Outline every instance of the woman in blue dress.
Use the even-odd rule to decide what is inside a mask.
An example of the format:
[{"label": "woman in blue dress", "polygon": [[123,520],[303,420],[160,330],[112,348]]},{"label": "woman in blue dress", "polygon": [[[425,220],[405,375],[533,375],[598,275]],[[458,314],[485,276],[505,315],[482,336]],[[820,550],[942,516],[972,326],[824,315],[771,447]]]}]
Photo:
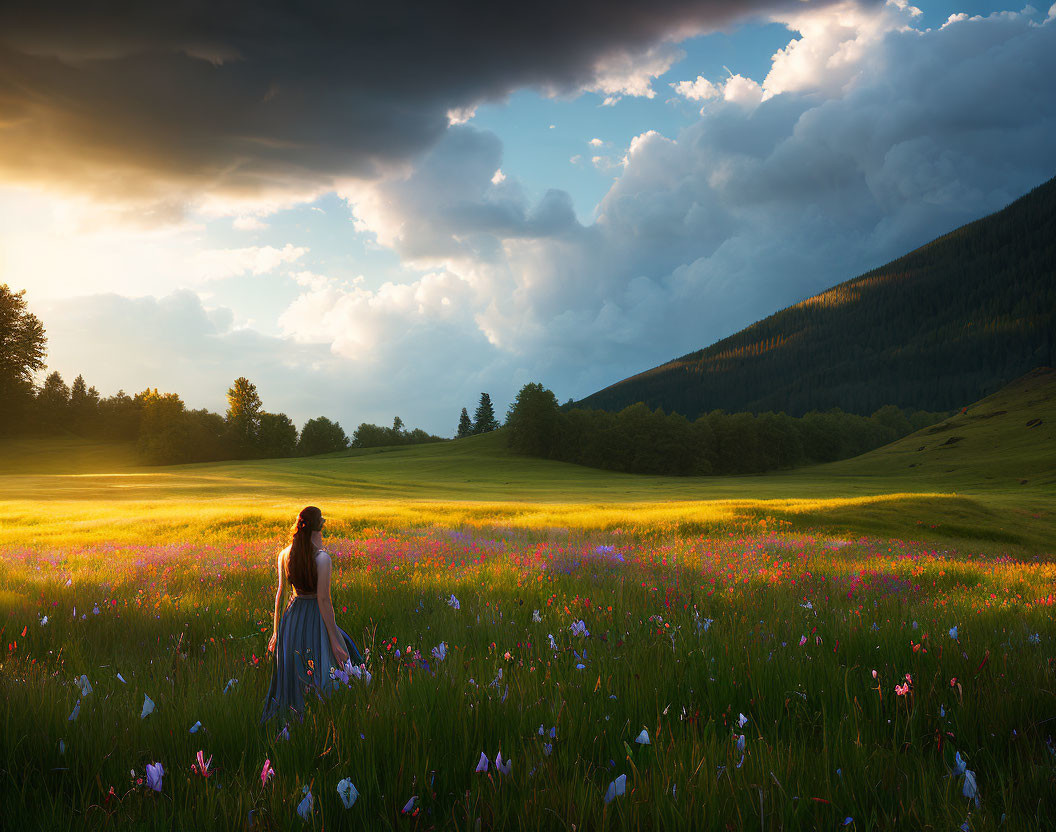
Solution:
[{"label": "woman in blue dress", "polygon": [[[330,672],[332,668],[342,669],[348,661],[363,667],[363,658],[349,635],[336,624],[331,596],[331,557],[322,547],[322,531],[325,521],[319,508],[310,505],[301,511],[293,528],[290,544],[279,553],[277,560],[278,589],[275,597],[274,628],[268,647],[276,656],[270,688],[266,697],[261,722],[265,722],[277,714],[302,713],[305,703],[305,694],[313,688],[320,695],[337,686]],[[293,588],[293,594],[285,610],[281,611],[287,583]]]}]

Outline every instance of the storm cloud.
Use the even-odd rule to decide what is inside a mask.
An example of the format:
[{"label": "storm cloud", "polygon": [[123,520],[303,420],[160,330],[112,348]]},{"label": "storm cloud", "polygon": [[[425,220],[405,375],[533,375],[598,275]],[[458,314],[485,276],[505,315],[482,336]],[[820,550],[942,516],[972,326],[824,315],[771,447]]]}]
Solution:
[{"label": "storm cloud", "polygon": [[329,189],[336,177],[371,179],[404,163],[440,139],[450,124],[465,119],[478,103],[500,99],[517,88],[534,87],[554,95],[593,90],[611,97],[654,94],[649,82],[679,57],[673,42],[751,15],[803,5],[797,0],[692,0],[516,3],[456,2],[140,3],[14,2],[0,10],[0,179],[84,194],[113,206],[108,219],[147,226],[181,222],[189,206],[215,215],[309,199]]}]

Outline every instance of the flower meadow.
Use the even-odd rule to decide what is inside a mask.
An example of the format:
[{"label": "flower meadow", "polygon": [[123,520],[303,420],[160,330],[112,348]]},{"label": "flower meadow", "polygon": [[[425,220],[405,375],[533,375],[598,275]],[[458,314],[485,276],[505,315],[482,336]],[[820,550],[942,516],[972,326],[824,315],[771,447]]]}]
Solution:
[{"label": "flower meadow", "polygon": [[275,590],[274,557],[284,542],[278,537],[162,545],[8,546],[0,550],[0,791],[5,819],[21,829],[911,829],[962,830],[1051,829],[1056,821],[1056,566],[1039,557],[937,548],[934,543],[749,529],[702,536],[610,530],[427,527],[359,530],[325,540],[333,557],[336,618],[365,654],[367,670],[312,668],[337,679],[327,698],[313,697],[305,713],[258,723],[274,660],[266,651]]}]

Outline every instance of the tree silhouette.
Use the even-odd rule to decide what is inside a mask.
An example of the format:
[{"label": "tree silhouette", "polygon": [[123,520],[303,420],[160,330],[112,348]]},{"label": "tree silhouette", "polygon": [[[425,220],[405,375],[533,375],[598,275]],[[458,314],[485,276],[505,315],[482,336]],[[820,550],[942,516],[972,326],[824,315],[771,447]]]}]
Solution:
[{"label": "tree silhouette", "polygon": [[494,415],[494,409],[489,394],[485,392],[481,394],[480,400],[475,412],[473,427],[473,434],[479,434],[489,432],[498,428],[499,424]]},{"label": "tree silhouette", "polygon": [[469,416],[466,408],[462,408],[457,430],[457,438],[463,438],[472,434],[473,432],[473,424]]},{"label": "tree silhouette", "polygon": [[46,342],[44,327],[38,318],[27,311],[24,298],[25,290],[15,293],[5,284],[0,284],[0,403],[0,435],[11,431],[25,420],[25,414],[32,400],[33,388],[33,374],[45,366]]},{"label": "tree silhouette", "polygon": [[244,377],[238,377],[227,393],[228,408],[226,415],[226,421],[231,438],[243,455],[251,455],[255,449],[259,435],[262,410],[262,404],[255,385]]}]

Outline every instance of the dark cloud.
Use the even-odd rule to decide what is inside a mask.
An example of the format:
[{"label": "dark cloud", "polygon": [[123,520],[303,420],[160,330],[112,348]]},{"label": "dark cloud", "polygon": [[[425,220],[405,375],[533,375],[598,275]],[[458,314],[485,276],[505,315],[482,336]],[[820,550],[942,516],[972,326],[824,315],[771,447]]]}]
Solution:
[{"label": "dark cloud", "polygon": [[371,178],[387,163],[399,162],[434,143],[448,128],[447,110],[464,108],[528,85],[570,93],[596,82],[598,61],[608,56],[645,56],[658,41],[716,27],[755,13],[803,5],[797,0],[691,0],[520,3],[460,2],[139,3],[8,1],[0,12],[0,179],[44,184],[137,203],[161,221],[178,217],[185,202],[204,192],[235,198],[318,192],[336,175]]}]

